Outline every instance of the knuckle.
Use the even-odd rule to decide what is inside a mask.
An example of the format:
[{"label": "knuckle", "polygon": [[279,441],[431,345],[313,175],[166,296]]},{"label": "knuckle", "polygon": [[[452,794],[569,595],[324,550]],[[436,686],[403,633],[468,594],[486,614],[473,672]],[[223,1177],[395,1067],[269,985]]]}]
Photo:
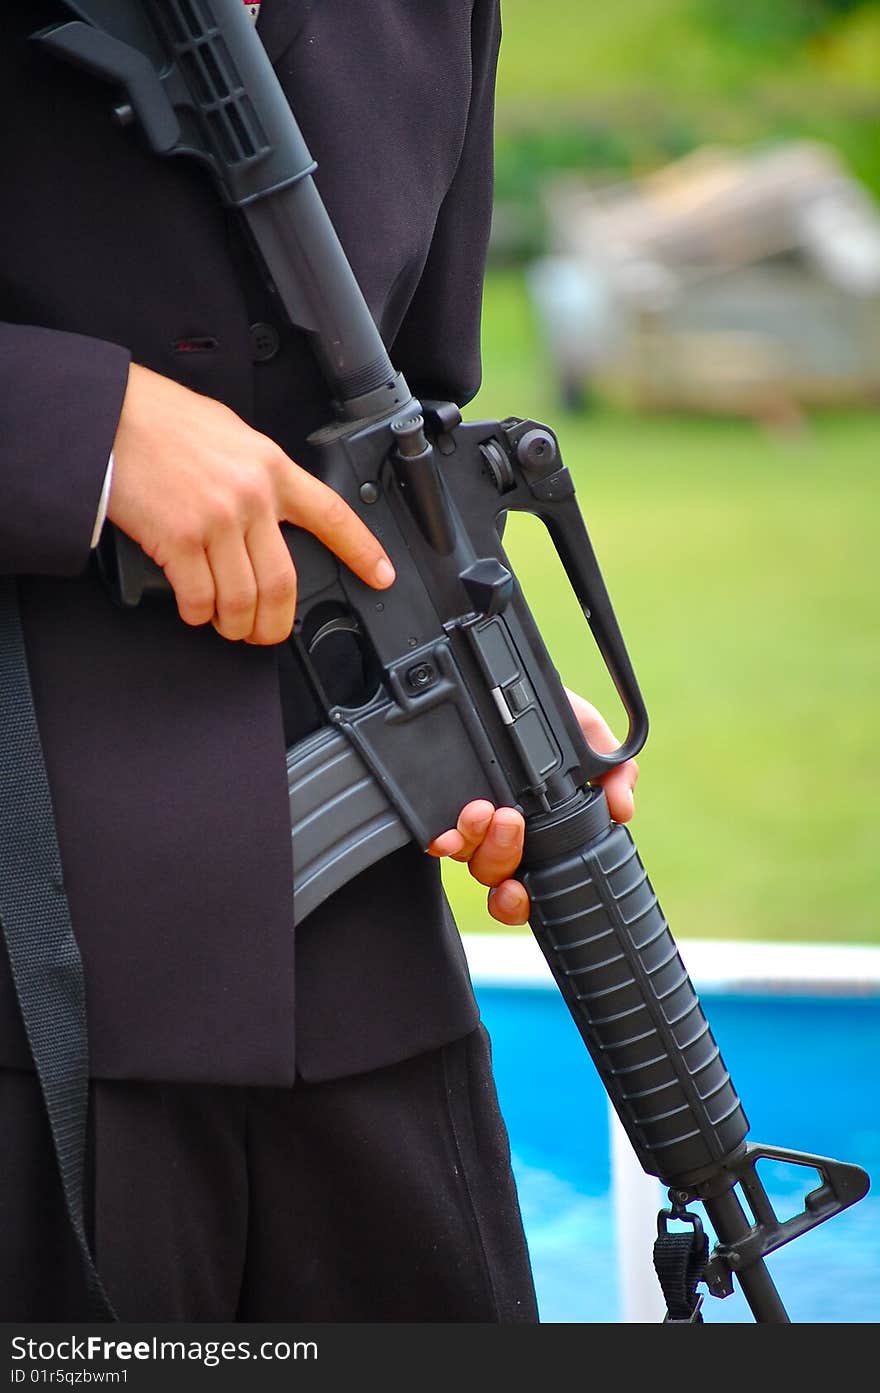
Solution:
[{"label": "knuckle", "polygon": [[218,419],[223,424],[226,429],[230,429],[235,428],[239,430],[245,424],[235,411],[225,403],[216,398],[210,398]]},{"label": "knuckle", "polygon": [[204,546],[204,538],[202,529],[197,518],[189,514],[177,518],[168,528],[165,538],[165,544],[162,550],[170,555],[177,554],[192,555],[202,550]]},{"label": "knuckle", "polygon": [[255,625],[250,637],[250,641],[255,644],[269,646],[284,642],[289,636],[291,629],[291,624],[282,622],[278,620],[274,622],[262,620]]},{"label": "knuckle", "polygon": [[254,589],[242,586],[228,591],[223,595],[219,608],[224,620],[236,621],[245,617],[253,611],[256,601],[256,594]]},{"label": "knuckle", "polygon": [[206,538],[211,535],[227,533],[240,528],[238,503],[231,496],[225,493],[219,493],[210,499],[205,508],[203,523],[203,536]]},{"label": "knuckle", "polygon": [[334,531],[341,530],[349,524],[352,516],[348,506],[341,497],[333,493],[324,502],[323,509],[326,524]]},{"label": "knuckle", "polygon": [[269,437],[263,435],[261,444],[260,459],[263,464],[269,478],[275,481],[288,476],[292,462],[280,446]]},{"label": "knuckle", "polygon": [[239,509],[246,515],[251,516],[264,513],[271,509],[273,501],[271,485],[265,474],[258,471],[250,473],[241,480],[238,487],[238,500]]},{"label": "knuckle", "polygon": [[199,625],[205,623],[214,615],[214,595],[206,589],[190,589],[177,596],[178,608],[180,616],[185,623],[192,625]]},{"label": "knuckle", "polygon": [[280,569],[268,575],[260,584],[260,599],[273,608],[287,607],[295,599],[296,589],[296,579],[293,567],[289,566]]},{"label": "knuckle", "polygon": [[205,552],[206,539],[201,529],[194,525],[183,529],[174,539],[173,544],[175,552],[188,558],[201,555]]}]

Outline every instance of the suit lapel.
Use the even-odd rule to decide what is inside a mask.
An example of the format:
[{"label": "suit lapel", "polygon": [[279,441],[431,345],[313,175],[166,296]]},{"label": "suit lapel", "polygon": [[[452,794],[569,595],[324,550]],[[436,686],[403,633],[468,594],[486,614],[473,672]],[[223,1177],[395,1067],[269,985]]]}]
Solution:
[{"label": "suit lapel", "polygon": [[261,37],[270,60],[275,63],[297,38],[309,14],[318,0],[262,0],[260,11],[257,21],[257,30]]}]

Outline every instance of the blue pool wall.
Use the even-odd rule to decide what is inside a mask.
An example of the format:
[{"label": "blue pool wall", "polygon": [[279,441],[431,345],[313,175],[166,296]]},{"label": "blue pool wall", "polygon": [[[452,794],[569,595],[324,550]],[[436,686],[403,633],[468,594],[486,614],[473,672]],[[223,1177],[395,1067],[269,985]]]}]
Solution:
[{"label": "blue pool wall", "polygon": [[[793,1321],[880,1321],[880,1118],[877,1062],[880,1058],[880,951],[855,946],[732,944],[710,943],[678,945],[747,1115],[750,1140],[861,1164],[874,1182],[867,1198],[774,1254],[768,1262]],[[618,1260],[614,1230],[607,1094],[532,936],[499,934],[464,937],[482,1015],[491,1037],[499,1096],[507,1123],[543,1321],[619,1321],[625,1316],[613,1274]],[[804,1194],[816,1184],[816,1171],[761,1163],[761,1174],[781,1218],[802,1207]],[[739,1292],[724,1301],[707,1298],[706,1321],[752,1320]]]}]

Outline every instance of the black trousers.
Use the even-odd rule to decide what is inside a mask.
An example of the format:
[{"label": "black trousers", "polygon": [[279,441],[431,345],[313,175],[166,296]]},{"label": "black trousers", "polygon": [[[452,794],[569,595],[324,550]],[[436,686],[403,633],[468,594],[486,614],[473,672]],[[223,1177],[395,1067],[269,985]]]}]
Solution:
[{"label": "black trousers", "polygon": [[[93,1252],[108,1294],[123,1321],[535,1322],[538,1318],[525,1237],[491,1070],[489,1041],[482,1027],[471,1035],[411,1060],[358,1076],[284,1089],[93,1081],[90,1106],[88,1203]],[[87,1321],[88,1317],[75,1245],[70,1235],[38,1085],[28,1073],[0,1070],[3,1184],[0,1188],[0,1321]]]}]

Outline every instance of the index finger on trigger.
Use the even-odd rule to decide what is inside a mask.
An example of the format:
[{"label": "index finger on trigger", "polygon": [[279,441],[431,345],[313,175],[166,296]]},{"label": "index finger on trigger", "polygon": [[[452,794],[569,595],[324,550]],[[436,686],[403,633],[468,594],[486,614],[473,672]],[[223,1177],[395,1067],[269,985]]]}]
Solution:
[{"label": "index finger on trigger", "polygon": [[295,464],[295,474],[288,489],[288,506],[284,515],[286,520],[312,533],[367,584],[377,589],[386,589],[395,580],[395,570],[382,545],[366,525],[337,492]]}]

